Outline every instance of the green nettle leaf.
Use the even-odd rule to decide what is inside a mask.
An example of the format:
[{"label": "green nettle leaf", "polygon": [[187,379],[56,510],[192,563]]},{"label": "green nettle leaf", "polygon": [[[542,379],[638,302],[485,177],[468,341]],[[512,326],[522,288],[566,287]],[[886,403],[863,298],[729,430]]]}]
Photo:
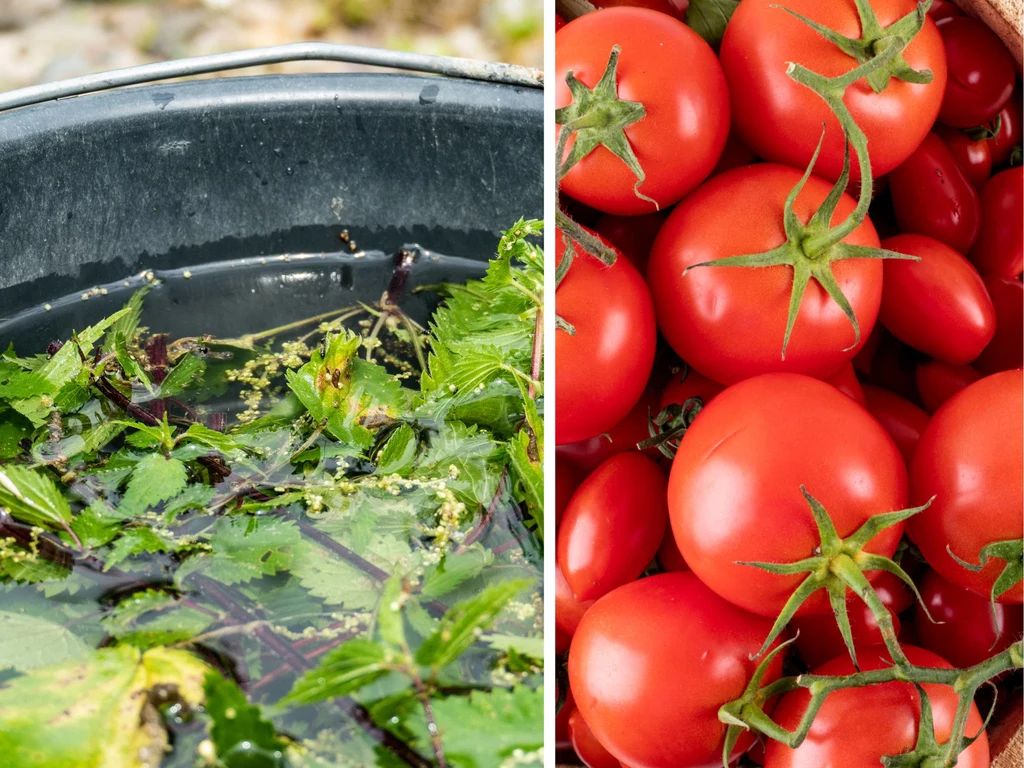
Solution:
[{"label": "green nettle leaf", "polygon": [[435,632],[424,641],[416,655],[417,663],[439,668],[450,664],[476,641],[479,633],[491,626],[501,612],[514,597],[530,585],[530,580],[516,579],[489,586],[479,594],[456,605],[445,614]]},{"label": "green nettle leaf", "polygon": [[41,472],[16,465],[0,466],[0,506],[4,507],[16,518],[29,524],[50,528],[67,528],[71,518],[71,511],[68,502],[62,495],[55,482]]},{"label": "green nettle leaf", "polygon": [[330,698],[349,695],[377,680],[391,670],[387,657],[387,652],[382,645],[366,639],[354,639],[346,642],[327,654],[320,666],[300,678],[286,697],[282,700],[282,704],[307,704]]},{"label": "green nettle leaf", "polygon": [[163,760],[169,742],[161,716],[147,695],[156,687],[173,687],[182,700],[195,707],[203,702],[203,683],[210,668],[187,652],[160,648],[143,653],[127,645],[96,651],[86,659],[37,668],[0,686],[0,752],[8,768],[109,768],[113,766],[141,766],[157,768]]},{"label": "green nettle leaf", "polygon": [[18,413],[4,409],[0,409],[0,460],[9,460],[18,456],[22,449],[20,442],[31,434],[31,425]]},{"label": "green nettle leaf", "polygon": [[[433,700],[434,718],[444,746],[447,759],[452,768],[489,768],[503,764],[517,749],[525,753],[515,764],[542,766],[544,694],[543,688],[533,689],[519,686],[511,690],[497,688],[490,692],[475,691],[467,697],[451,697]],[[407,723],[421,744],[429,745],[429,733],[423,712],[414,710]]]},{"label": "green nettle leaf", "polygon": [[716,50],[720,45],[729,21],[739,4],[739,0],[690,0],[685,16],[685,23],[695,31]]},{"label": "green nettle leaf", "polygon": [[431,435],[427,446],[418,460],[411,474],[417,477],[448,477],[447,485],[463,502],[476,506],[487,505],[496,492],[501,469],[500,462],[503,457],[499,446],[490,434],[474,426],[467,426],[459,422],[450,422]]},{"label": "green nettle leaf", "polygon": [[22,371],[12,366],[9,374],[6,378],[0,373],[0,399],[15,400],[36,397],[52,391],[51,384],[44,376],[36,372]]},{"label": "green nettle leaf", "polygon": [[382,640],[390,646],[400,649],[404,648],[406,644],[403,609],[403,577],[397,573],[390,577],[384,586],[377,609],[377,628]]},{"label": "green nettle leaf", "polygon": [[407,425],[401,425],[389,437],[377,457],[377,473],[384,475],[393,474],[406,475],[413,466],[418,447],[418,442],[415,430]]},{"label": "green nettle leaf", "polygon": [[544,657],[543,637],[526,637],[514,635],[492,634],[481,638],[492,648],[503,651],[514,651],[523,656],[542,661]]},{"label": "green nettle leaf", "polygon": [[212,721],[210,734],[216,750],[218,761],[227,768],[281,768],[287,765],[284,753],[286,746],[285,742],[277,736],[273,724],[263,716],[261,708],[248,702],[245,695],[236,684],[214,673],[209,673],[204,684],[206,699],[205,709]]},{"label": "green nettle leaf", "polygon": [[136,515],[178,495],[187,485],[187,471],[185,466],[180,460],[166,457],[160,453],[152,453],[139,461],[132,473],[118,511],[127,515]]},{"label": "green nettle leaf", "polygon": [[85,655],[90,649],[85,642],[66,627],[43,618],[29,615],[0,611],[0,667],[12,667],[22,672],[49,664],[59,663]]},{"label": "green nettle leaf", "polygon": [[423,597],[431,599],[447,594],[459,587],[462,583],[479,575],[485,567],[493,563],[494,556],[491,550],[485,549],[477,543],[463,553],[446,556],[441,562],[429,568],[425,573],[420,591]]},{"label": "green nettle leaf", "polygon": [[122,535],[117,539],[105,560],[107,570],[130,558],[138,555],[169,551],[172,545],[150,528],[143,526],[127,528]]},{"label": "green nettle leaf", "polygon": [[256,518],[222,518],[214,524],[209,541],[212,550],[210,554],[190,558],[177,570],[176,579],[181,582],[197,570],[225,584],[243,583],[290,568],[297,554],[305,551],[301,534],[293,522],[274,517]]},{"label": "green nettle leaf", "polygon": [[145,296],[149,293],[151,286],[145,285],[134,292],[118,317],[110,326],[104,339],[103,348],[104,353],[110,353],[115,351],[117,338],[120,337],[131,342],[138,328]]},{"label": "green nettle leaf", "polygon": [[130,353],[128,349],[128,342],[123,333],[119,332],[115,337],[115,347],[117,360],[128,378],[138,380],[152,395],[153,391],[152,385],[143,367]]},{"label": "green nettle leaf", "polygon": [[202,378],[206,368],[206,364],[204,360],[190,352],[185,355],[173,366],[159,386],[156,395],[160,398],[174,397],[183,391],[196,385]]},{"label": "green nettle leaf", "polygon": [[543,514],[544,478],[542,461],[529,458],[529,436],[524,432],[520,432],[509,442],[507,451],[515,486],[520,493],[516,494],[527,504],[528,511],[537,523],[536,530],[539,536],[543,536]]}]

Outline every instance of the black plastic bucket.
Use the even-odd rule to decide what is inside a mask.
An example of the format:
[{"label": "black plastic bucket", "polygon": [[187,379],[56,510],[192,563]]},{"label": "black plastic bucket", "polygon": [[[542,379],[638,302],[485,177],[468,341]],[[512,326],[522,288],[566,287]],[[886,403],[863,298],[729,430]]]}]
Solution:
[{"label": "black plastic bucket", "polygon": [[[541,89],[452,78],[398,74],[340,74],[244,77],[150,85],[81,96],[0,113],[0,344],[13,339],[24,353],[38,351],[38,345],[117,309],[138,285],[144,270],[155,270],[168,288],[146,302],[173,305],[183,327],[200,305],[208,319],[218,300],[251,284],[252,301],[231,302],[212,330],[225,333],[261,327],[264,288],[272,281],[291,278],[289,300],[330,307],[338,303],[331,290],[357,287],[358,299],[378,299],[390,272],[390,253],[409,242],[456,259],[420,258],[414,283],[466,278],[494,253],[498,235],[520,217],[542,217],[543,98]],[[207,271],[175,294],[174,283],[193,275],[195,265]],[[263,267],[267,257],[279,260],[272,280]],[[161,326],[161,331],[184,332],[190,329]]]}]

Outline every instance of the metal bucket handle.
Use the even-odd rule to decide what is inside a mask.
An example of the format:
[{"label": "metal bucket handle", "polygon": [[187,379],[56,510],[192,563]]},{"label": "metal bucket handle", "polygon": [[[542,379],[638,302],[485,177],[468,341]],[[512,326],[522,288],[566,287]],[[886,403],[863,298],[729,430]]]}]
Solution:
[{"label": "metal bucket handle", "polygon": [[537,69],[514,65],[342,44],[315,42],[302,42],[147,64],[32,86],[0,94],[0,112],[56,99],[163,80],[285,62],[317,60],[362,64],[533,88],[543,88],[543,73]]}]

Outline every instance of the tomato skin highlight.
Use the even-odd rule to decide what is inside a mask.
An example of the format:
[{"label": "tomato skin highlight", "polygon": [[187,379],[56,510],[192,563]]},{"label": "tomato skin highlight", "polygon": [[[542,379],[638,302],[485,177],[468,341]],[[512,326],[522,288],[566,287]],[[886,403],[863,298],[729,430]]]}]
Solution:
[{"label": "tomato skin highlight", "polygon": [[925,410],[933,414],[950,398],[968,386],[981,379],[983,375],[971,366],[963,365],[952,365],[935,361],[916,366],[915,377],[918,395]]},{"label": "tomato skin highlight", "polygon": [[984,276],[1017,277],[1024,271],[1024,167],[1018,166],[996,174],[983,188],[981,200],[981,222],[978,236],[968,256]]},{"label": "tomato skin highlight", "polygon": [[[642,394],[654,362],[656,335],[654,312],[649,291],[641,276],[627,259],[620,256],[611,267],[578,250],[573,263],[556,292],[556,313],[575,328],[575,335],[556,331],[556,386],[559,393],[559,405],[556,412],[556,444],[574,443],[594,437],[612,428],[627,415]],[[556,238],[556,263],[561,261],[565,248],[560,230]]]},{"label": "tomato skin highlight", "polygon": [[896,394],[875,386],[865,385],[863,389],[866,399],[866,406],[868,410],[893,439],[900,451],[905,463],[909,467],[919,439],[929,420],[929,414],[910,401]]},{"label": "tomato skin highlight", "polygon": [[596,738],[577,707],[569,717],[568,725],[571,743],[577,755],[587,768],[620,768],[621,764]]},{"label": "tomato skin highlight", "polygon": [[[1021,510],[1024,506],[1024,398],[1024,372],[1018,370],[998,373],[981,379],[951,398],[934,414],[919,443],[911,465],[911,501],[919,505],[936,496],[930,507],[909,521],[911,536],[930,566],[948,580],[987,598],[1004,564],[993,559],[977,574],[959,565],[947,551],[947,547],[964,561],[977,564],[981,549],[991,542],[1022,538]],[[1020,582],[996,600],[1002,603],[1024,603],[1024,591]]]},{"label": "tomato skin highlight", "polygon": [[910,157],[888,176],[895,215],[902,232],[926,235],[942,242],[962,254],[968,253],[978,234],[981,218],[981,206],[978,193],[948,148],[936,134],[930,132]]},{"label": "tomato skin highlight", "polygon": [[646,116],[625,128],[625,134],[646,177],[637,191],[657,202],[657,206],[635,194],[636,177],[625,163],[601,145],[578,162],[562,180],[562,189],[569,195],[607,214],[630,215],[653,213],[674,203],[709,176],[723,150],[730,123],[729,95],[722,69],[710,46],[695,32],[673,16],[643,8],[617,7],[586,14],[564,26],[556,35],[556,71],[554,81],[556,108],[566,107],[572,100],[565,78],[571,70],[583,84],[593,89],[604,73],[614,44],[621,47],[616,79],[618,99],[644,104]]},{"label": "tomato skin highlight", "polygon": [[995,310],[981,277],[966,258],[937,240],[921,235],[897,235],[882,242],[882,247],[896,252],[920,257],[920,261],[887,259],[884,268],[883,294],[879,316],[881,322],[893,335],[910,346],[944,362],[955,365],[967,364],[976,359],[994,336],[996,324]]},{"label": "tomato skin highlight", "polygon": [[997,36],[981,21],[964,15],[940,20],[937,25],[945,49],[948,68],[945,92],[938,118],[941,123],[958,128],[969,128],[986,123],[995,117],[1011,96],[1015,81],[1015,67],[1013,58]]},{"label": "tomato skin highlight", "polygon": [[918,585],[923,601],[935,623],[929,620],[923,608],[919,604],[915,610],[915,624],[920,645],[946,659],[956,667],[968,667],[979,663],[1004,650],[1021,638],[1024,627],[1024,615],[1020,606],[996,604],[994,612],[989,599],[947,581],[934,571],[929,569]]},{"label": "tomato skin highlight", "polygon": [[1024,367],[1024,285],[1019,280],[994,277],[985,280],[986,287],[993,302],[997,318],[996,331],[993,339],[974,363],[975,367],[983,373],[989,374],[1004,371]]},{"label": "tomato skin highlight", "polygon": [[[651,389],[645,389],[639,400],[624,418],[607,432],[583,441],[560,446],[556,449],[559,460],[565,460],[585,474],[590,472],[610,457],[624,452],[637,450],[637,443],[650,438],[649,419],[660,412],[659,404],[661,393]],[[662,456],[656,448],[647,448],[644,453],[657,461]]]},{"label": "tomato skin highlight", "polygon": [[[760,158],[802,169],[808,165],[825,125],[825,138],[814,174],[835,181],[842,171],[844,151],[843,131],[834,115],[819,96],[786,75],[787,64],[792,61],[830,78],[854,69],[858,63],[803,22],[778,7],[775,0],[743,0],[729,21],[719,53],[732,100],[734,126],[740,136]],[[935,79],[925,86],[891,80],[885,90],[877,95],[863,79],[847,89],[844,102],[867,137],[874,176],[884,175],[904,161],[917,147],[937,117],[946,87],[946,58],[936,25],[930,18],[902,55],[913,69],[931,69]],[[861,23],[853,0],[787,0],[785,7],[852,38],[861,37]],[[882,26],[887,26],[915,10],[914,0],[870,0]],[[859,180],[859,168],[854,158],[850,178]]]},{"label": "tomato skin highlight", "polygon": [[987,139],[973,139],[961,130],[942,125],[935,125],[935,132],[943,141],[949,149],[957,163],[971,182],[977,188],[981,188],[990,177],[992,169],[992,161],[990,143]]},{"label": "tomato skin highlight", "polygon": [[566,581],[578,601],[594,600],[614,588],[637,578],[653,558],[661,542],[667,519],[666,482],[664,474],[655,462],[639,453],[627,452],[610,458],[595,470],[579,487],[567,507],[558,535],[556,557]]},{"label": "tomato skin highlight", "polygon": [[[892,682],[868,687],[839,690],[829,695],[816,716],[806,739],[795,751],[778,741],[769,740],[766,749],[765,768],[864,768],[881,764],[881,757],[911,751],[915,745],[920,717],[920,699],[911,683]],[[937,737],[940,744],[950,739],[958,698],[951,687],[926,683],[922,685],[931,705]],[[780,726],[792,731],[797,725],[811,697],[805,688],[784,695],[772,715]],[[989,768],[989,748],[987,736],[983,733],[970,747],[960,754],[957,768]],[[951,664],[929,651],[906,645],[902,647],[912,664],[937,668],[950,668]],[[885,646],[873,646],[857,656],[863,670],[877,670],[891,665]],[[844,675],[856,672],[849,657],[840,656],[812,671],[817,675]],[[983,721],[976,705],[971,704],[965,735],[972,736],[981,729]],[[865,727],[865,713],[870,713],[870,727]]]},{"label": "tomato skin highlight", "polygon": [[[882,262],[876,259],[848,259],[834,262],[834,274],[853,309],[861,328],[860,343],[854,346],[855,332],[844,312],[816,281],[811,281],[804,295],[784,360],[781,356],[794,270],[786,265],[757,268],[699,267],[684,273],[689,266],[731,256],[763,252],[784,244],[783,207],[785,199],[802,174],[794,168],[765,163],[735,169],[710,180],[675,207],[660,230],[651,253],[647,277],[654,300],[660,330],[677,354],[703,375],[725,385],[763,373],[783,371],[825,378],[835,373],[856,354],[874,327],[882,292]],[[811,176],[795,203],[794,211],[805,223],[831,190],[827,182]],[[879,241],[869,218],[843,242],[878,248]],[[832,221],[844,219],[855,208],[855,201],[844,193]]]},{"label": "tomato skin highlight", "polygon": [[[907,508],[907,474],[895,443],[865,409],[825,382],[793,374],[769,374],[729,387],[704,409],[687,432],[674,459],[669,482],[669,508],[675,540],[686,563],[712,590],[745,610],[775,617],[804,577],[776,575],[738,562],[793,562],[810,556],[820,542],[809,506],[800,491],[801,484],[825,506],[840,536],[849,536],[872,515]],[[903,530],[898,523],[869,541],[867,551],[891,557]],[[802,605],[797,616],[830,611],[827,596],[820,590]],[[868,573],[869,580],[877,579],[879,573]]]},{"label": "tomato skin highlight", "polygon": [[[596,602],[579,625],[569,656],[569,676],[577,705],[594,734],[617,759],[635,768],[674,768],[720,764],[725,726],[717,720],[717,708],[741,694],[757,664],[748,658],[758,650],[771,627],[771,621],[745,612],[718,597],[692,573],[670,573],[648,577],[620,587]],[[781,671],[781,658],[776,658],[765,677],[765,683],[778,678]],[[735,755],[748,748],[753,739],[748,732],[740,737]]]}]

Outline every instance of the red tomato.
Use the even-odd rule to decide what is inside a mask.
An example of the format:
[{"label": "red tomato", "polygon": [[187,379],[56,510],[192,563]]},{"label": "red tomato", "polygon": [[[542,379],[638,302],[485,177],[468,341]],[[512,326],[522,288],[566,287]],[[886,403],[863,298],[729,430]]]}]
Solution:
[{"label": "red tomato", "polygon": [[[947,551],[947,547],[961,559],[978,565],[980,551],[991,542],[1022,539],[1024,452],[1024,371],[1000,372],[977,381],[950,399],[934,414],[919,443],[911,467],[911,498],[916,505],[936,496],[930,507],[909,521],[912,538],[931,567],[948,580],[986,597],[1006,563],[993,559],[977,574],[961,566]],[[1024,592],[1019,582],[997,600],[1003,603],[1022,603]]]},{"label": "red tomato", "polygon": [[939,121],[953,127],[966,128],[978,126],[993,119],[1010,98],[1015,82],[1015,65],[1012,57],[997,35],[979,20],[965,16],[943,18],[937,25],[945,48],[948,70],[945,92],[938,117]]},{"label": "red tomato", "polygon": [[973,139],[966,133],[957,129],[942,125],[935,125],[935,132],[943,141],[949,149],[957,163],[975,187],[981,188],[991,175],[992,165],[990,142],[985,139]]},{"label": "red tomato", "polygon": [[909,465],[921,435],[929,420],[929,414],[914,404],[896,394],[875,386],[865,385],[863,389],[868,410],[893,439],[905,461]]},{"label": "red tomato", "polygon": [[[880,766],[882,757],[911,751],[915,746],[921,713],[919,695],[911,683],[892,682],[868,687],[843,689],[830,694],[815,717],[806,740],[795,751],[778,741],[768,741],[765,768],[821,768],[825,766]],[[959,698],[951,687],[926,683],[922,685],[931,705],[936,735],[940,745],[950,738]],[[791,730],[796,728],[811,697],[807,689],[802,688],[785,695],[775,709],[773,718],[780,726]],[[989,768],[989,750],[987,737],[984,733],[958,757],[957,768]],[[912,646],[903,646],[907,656],[914,665],[949,669],[951,664],[929,651]],[[858,655],[862,670],[878,670],[891,665],[885,646],[875,646]],[[814,670],[815,675],[846,675],[856,671],[848,657],[840,656]],[[966,725],[966,736],[972,736],[982,729],[983,722],[976,705],[972,704]],[[870,722],[864,719],[870,712]]]},{"label": "red tomato", "polygon": [[[720,764],[725,726],[717,720],[717,709],[743,692],[757,664],[748,657],[758,649],[771,628],[771,621],[747,613],[716,596],[691,572],[655,575],[620,587],[597,602],[580,623],[569,657],[569,676],[579,709],[595,735],[618,760],[639,768],[674,768]],[[781,668],[781,658],[775,659],[764,682],[778,678]],[[736,754],[746,749],[753,741],[749,733],[741,735]]]},{"label": "red tomato", "polygon": [[858,380],[852,363],[847,363],[835,374],[825,381],[841,392],[849,397],[862,406],[866,405],[865,395],[861,385]]},{"label": "red tomato", "polygon": [[[557,458],[571,463],[583,473],[589,473],[601,463],[612,456],[627,451],[636,451],[638,443],[649,438],[649,419],[660,412],[659,404],[661,393],[651,389],[645,389],[639,400],[626,416],[607,432],[586,440],[557,447]],[[658,459],[661,455],[656,448],[649,448],[645,452],[654,459]]]},{"label": "red tomato", "polygon": [[593,605],[594,601],[590,600],[582,602],[577,601],[563,575],[560,566],[556,563],[555,572],[556,576],[555,601],[556,610],[555,617],[555,623],[558,631],[571,640],[576,631],[579,623],[586,611]]},{"label": "red tomato", "polygon": [[930,413],[935,413],[946,401],[966,387],[982,378],[981,374],[971,366],[963,365],[952,365],[940,362],[930,362],[918,366],[915,375],[918,395],[925,409]]},{"label": "red tomato", "polygon": [[941,241],[960,253],[968,253],[977,236],[981,217],[980,201],[976,190],[948,148],[936,134],[930,133],[913,154],[889,175],[893,205],[897,221],[902,232],[927,235]]},{"label": "red tomato", "polygon": [[619,7],[623,6],[645,8],[662,12],[673,16],[682,21],[689,4],[689,0],[597,0],[592,4],[598,8]]},{"label": "red tomato", "polygon": [[917,401],[917,387],[915,379],[915,372],[921,355],[900,342],[879,323],[875,327],[875,353],[869,361],[854,361],[861,373],[861,381],[889,390],[913,401]]},{"label": "red tomato", "polygon": [[[654,314],[649,292],[641,276],[627,259],[621,257],[610,267],[577,249],[573,263],[556,292],[556,313],[575,328],[574,336],[562,331],[556,331],[556,385],[560,401],[556,413],[556,444],[568,444],[591,438],[609,430],[625,417],[640,398],[653,365],[656,337]],[[565,248],[560,230],[556,238],[556,263],[561,261]]]},{"label": "red tomato", "polygon": [[[844,155],[843,130],[827,105],[817,94],[787,76],[787,65],[792,61],[828,77],[844,74],[858,65],[856,61],[788,11],[799,13],[846,36],[860,38],[861,24],[854,0],[787,0],[784,11],[775,0],[745,0],[737,8],[726,29],[720,55],[732,99],[734,126],[742,138],[760,158],[805,169],[826,126],[824,143],[814,173],[834,181],[841,173]],[[946,84],[946,63],[941,39],[933,21],[929,20],[902,54],[909,65],[916,70],[930,69],[935,77],[927,86],[891,79],[885,89],[877,95],[863,78],[846,91],[845,102],[856,122],[867,136],[873,173],[879,177],[902,163],[922,141],[938,114]],[[884,28],[916,9],[914,0],[874,0],[870,4]],[[856,161],[850,173],[854,179],[860,178]]]},{"label": "red tomato", "polygon": [[696,397],[700,397],[704,406],[725,388],[688,367],[683,367],[678,373],[674,374],[661,396],[660,404],[661,410],[673,404],[683,406],[687,400]]},{"label": "red tomato", "polygon": [[598,740],[588,726],[579,710],[575,709],[569,718],[569,734],[572,745],[577,755],[587,768],[620,768],[621,764]]},{"label": "red tomato", "polygon": [[675,541],[670,522],[666,526],[666,530],[657,554],[657,558],[660,565],[663,570],[669,572],[678,572],[690,570],[682,556]]},{"label": "red tomato", "polygon": [[984,276],[1013,277],[1020,276],[1024,268],[1024,167],[1018,166],[997,174],[984,186],[981,199],[981,222],[979,234],[970,253],[971,260]]},{"label": "red tomato", "polygon": [[1024,106],[1022,100],[1020,88],[1016,88],[1013,95],[998,115],[999,125],[995,135],[989,142],[993,168],[999,168],[1008,160],[1014,147],[1022,143],[1022,122],[1024,122]]},{"label": "red tomato", "polygon": [[759,161],[758,157],[737,134],[734,130],[731,130],[720,158],[711,175],[715,176],[735,168],[751,164]]},{"label": "red tomato", "polygon": [[570,502],[558,533],[556,556],[566,581],[579,601],[594,600],[612,589],[638,577],[652,560],[660,545],[667,519],[666,482],[663,472],[652,460],[638,453],[628,452],[610,458],[594,471],[580,486]]},{"label": "red tomato", "polygon": [[932,4],[928,11],[928,15],[936,22],[944,18],[955,16],[962,16],[963,12],[950,0],[933,0]]},{"label": "red tomato", "polygon": [[650,250],[666,215],[662,212],[643,216],[624,216],[604,215],[598,220],[595,230],[606,241],[614,246],[634,264],[641,273],[645,273]]},{"label": "red tomato", "polygon": [[556,494],[555,498],[556,530],[560,525],[561,519],[568,502],[578,486],[581,479],[580,475],[569,462],[556,458],[555,475]]},{"label": "red tomato", "polygon": [[991,340],[995,332],[996,317],[993,305],[981,277],[966,258],[937,240],[921,235],[899,235],[882,241],[883,248],[897,252],[920,257],[920,261],[893,259],[885,260],[883,293],[879,317],[883,325],[895,336],[908,345],[941,361],[955,365],[966,364],[974,360]]},{"label": "red tomato", "polygon": [[984,282],[995,307],[997,322],[995,336],[974,364],[977,369],[987,374],[1024,367],[1024,285],[1019,280],[991,277]]},{"label": "red tomato", "polygon": [[[811,668],[817,667],[832,659],[850,653],[846,647],[834,616],[830,614],[820,614],[794,618],[788,626],[796,638],[795,643],[802,659]],[[859,660],[862,650],[870,646],[884,643],[874,614],[859,597],[851,595],[847,603],[847,607],[854,647]],[[888,610],[896,633],[900,631],[899,611],[907,607],[912,599],[909,589],[896,577],[889,573],[883,573],[873,585],[881,600]]]},{"label": "red tomato", "polygon": [[566,22],[560,15],[556,13],[555,18],[555,30],[556,32],[564,26],[565,26]]},{"label": "red tomato", "polygon": [[[647,114],[623,130],[646,178],[635,190],[637,179],[625,162],[601,145],[577,163],[562,180],[562,189],[573,197],[608,214],[633,215],[650,213],[673,204],[708,176],[717,162],[728,134],[730,109],[726,82],[713,51],[696,32],[667,14],[640,8],[612,8],[580,16],[557,33],[556,48],[555,99],[557,108],[566,107],[573,101],[565,80],[570,70],[586,87],[595,88],[605,71],[614,45],[621,46],[616,78],[618,99],[643,104]],[[657,205],[638,196],[638,192],[654,200]]]},{"label": "red tomato", "polygon": [[1020,606],[996,604],[994,612],[989,599],[947,581],[930,569],[918,585],[923,601],[935,623],[929,620],[920,604],[915,611],[915,623],[920,645],[941,656],[957,667],[968,667],[979,663],[1004,650],[1020,638],[1024,628],[1024,615]]},{"label": "red tomato", "polygon": [[[807,286],[784,359],[781,354],[793,281],[793,269],[784,265],[758,268],[700,267],[684,273],[689,266],[726,257],[764,252],[784,243],[783,208],[785,199],[801,176],[798,170],[774,164],[759,164],[740,168],[715,177],[677,206],[663,225],[652,249],[647,278],[653,294],[659,328],[678,355],[710,379],[727,385],[765,372],[788,371],[823,378],[835,373],[855,354],[875,324],[882,288],[882,262],[875,259],[847,259],[834,262],[834,274],[853,309],[861,328],[861,343],[853,347],[856,333],[840,307],[815,280]],[[831,190],[829,184],[812,176],[798,198],[793,211],[806,222]],[[843,242],[878,248],[878,238],[868,219]],[[844,194],[833,219],[838,222],[855,207],[853,199]]]},{"label": "red tomato", "polygon": [[[561,708],[557,710],[555,727],[556,741],[556,749],[568,749],[572,746],[568,728],[568,723],[570,715],[575,708],[571,688],[566,693],[566,697]],[[557,687],[556,689],[556,703],[557,701]]]},{"label": "red tomato", "polygon": [[[804,577],[775,575],[737,561],[792,562],[811,556],[820,541],[810,508],[801,493],[800,485],[825,506],[840,536],[849,536],[872,515],[906,508],[907,491],[906,470],[894,442],[864,409],[825,382],[791,374],[769,374],[734,385],[716,397],[689,429],[674,459],[669,484],[669,508],[676,543],[689,567],[715,592],[737,605],[758,614],[776,616]],[[900,539],[902,524],[885,530],[869,542],[868,550],[891,557]],[[827,596],[821,590],[804,603],[798,615],[830,611]]]}]

